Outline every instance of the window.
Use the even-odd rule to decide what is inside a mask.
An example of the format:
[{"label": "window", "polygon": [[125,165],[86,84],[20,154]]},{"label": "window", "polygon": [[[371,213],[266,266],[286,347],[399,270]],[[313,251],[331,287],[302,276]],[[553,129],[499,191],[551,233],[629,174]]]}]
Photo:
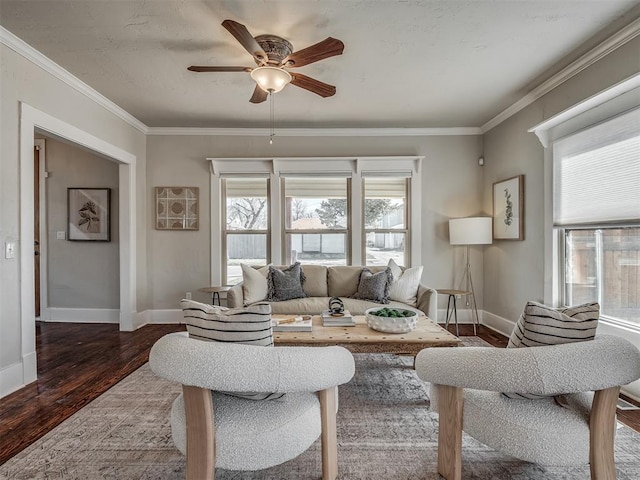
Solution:
[{"label": "window", "polygon": [[407,267],[421,263],[421,213],[411,205],[421,205],[421,175],[417,174],[423,157],[417,156],[376,157],[210,158],[211,164],[211,281],[213,285],[234,284],[242,280],[240,264],[269,264],[284,265],[299,261],[304,264],[331,265],[386,265],[390,258]]},{"label": "window", "polygon": [[367,265],[387,265],[391,257],[399,265],[408,265],[407,248],[409,230],[408,225],[407,199],[408,179],[404,177],[392,177],[364,176],[364,208],[363,213],[364,219],[365,257],[363,263]]},{"label": "window", "polygon": [[590,301],[599,301],[602,316],[614,322],[640,326],[640,111],[634,110],[554,143],[554,226],[560,232],[561,246],[559,251],[563,253],[562,279],[560,286],[565,305],[573,305]]},{"label": "window", "polygon": [[242,279],[241,263],[256,265],[264,265],[269,263],[269,207],[268,182],[267,178],[244,178],[227,178],[222,180],[223,195],[225,208],[223,223],[224,227],[223,244],[223,266],[222,271],[224,284],[238,284]]},{"label": "window", "polygon": [[283,258],[287,264],[299,261],[304,264],[343,265],[350,264],[349,245],[350,221],[349,178],[313,177],[287,177],[283,179],[284,187],[283,213],[284,219],[284,243]]}]

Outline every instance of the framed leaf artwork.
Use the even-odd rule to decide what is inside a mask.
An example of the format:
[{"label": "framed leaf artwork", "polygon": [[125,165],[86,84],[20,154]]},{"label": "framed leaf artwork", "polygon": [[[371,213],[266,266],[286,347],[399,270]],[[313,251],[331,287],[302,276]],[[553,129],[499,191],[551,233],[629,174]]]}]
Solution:
[{"label": "framed leaf artwork", "polygon": [[493,183],[493,240],[524,240],[524,175],[519,175],[505,180],[500,181]]}]

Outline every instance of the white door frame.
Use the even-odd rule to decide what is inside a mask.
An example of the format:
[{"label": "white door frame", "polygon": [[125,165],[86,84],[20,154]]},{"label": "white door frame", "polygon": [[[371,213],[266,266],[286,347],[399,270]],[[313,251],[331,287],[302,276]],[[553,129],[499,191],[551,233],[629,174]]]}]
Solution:
[{"label": "white door frame", "polygon": [[37,379],[36,355],[35,346],[34,273],[33,238],[34,179],[33,150],[35,128],[61,139],[69,141],[118,163],[119,167],[119,217],[120,295],[120,308],[119,319],[121,331],[134,331],[134,321],[136,317],[136,229],[135,225],[136,217],[135,185],[136,181],[136,156],[85,131],[21,102],[20,107],[20,253],[20,304],[23,371],[23,381],[25,385]]},{"label": "white door frame", "polygon": [[39,210],[40,240],[39,256],[40,264],[40,300],[41,312],[40,319],[46,319],[46,310],[48,307],[48,268],[47,261],[48,255],[46,204],[46,180],[45,176],[46,168],[46,144],[45,139],[35,139],[34,144],[37,148],[39,152],[39,172],[34,172],[34,175],[39,175],[39,190],[40,206]]}]

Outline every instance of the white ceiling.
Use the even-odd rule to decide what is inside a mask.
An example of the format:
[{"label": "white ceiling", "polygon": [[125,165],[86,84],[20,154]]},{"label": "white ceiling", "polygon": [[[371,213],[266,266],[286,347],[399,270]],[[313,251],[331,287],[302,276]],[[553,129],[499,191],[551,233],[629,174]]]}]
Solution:
[{"label": "white ceiling", "polygon": [[269,120],[269,103],[255,105],[248,102],[255,85],[247,73],[194,73],[186,71],[187,65],[254,65],[252,58],[220,24],[226,18],[245,24],[254,36],[269,33],[288,38],[296,51],[332,35],[345,43],[344,55],[299,68],[300,72],[337,86],[336,96],[325,99],[290,85],[274,97],[278,127],[478,127],[521,98],[529,89],[582,54],[586,45],[637,18],[638,0],[443,0],[439,1],[383,0],[261,0],[116,0],[0,0],[0,24],[150,127],[265,127]]}]

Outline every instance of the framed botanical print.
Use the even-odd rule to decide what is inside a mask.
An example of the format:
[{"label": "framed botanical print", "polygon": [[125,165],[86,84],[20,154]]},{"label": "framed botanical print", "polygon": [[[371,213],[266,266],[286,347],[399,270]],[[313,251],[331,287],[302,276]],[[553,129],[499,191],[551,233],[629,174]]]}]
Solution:
[{"label": "framed botanical print", "polygon": [[493,240],[524,240],[524,175],[520,175],[493,183]]},{"label": "framed botanical print", "polygon": [[67,238],[71,241],[99,241],[110,242],[110,188],[67,188]]}]

